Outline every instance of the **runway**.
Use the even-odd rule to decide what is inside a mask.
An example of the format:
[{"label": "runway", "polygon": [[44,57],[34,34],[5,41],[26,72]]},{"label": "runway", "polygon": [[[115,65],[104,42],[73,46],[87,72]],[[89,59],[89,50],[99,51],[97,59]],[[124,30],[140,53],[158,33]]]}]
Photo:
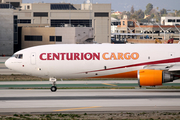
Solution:
[{"label": "runway", "polygon": [[46,113],[61,112],[65,113],[80,112],[84,113],[87,112],[105,112],[138,111],[180,111],[180,90],[159,90],[155,89],[151,90],[143,89],[136,90],[136,89],[131,90],[129,89],[99,89],[76,89],[66,90],[58,89],[58,91],[54,93],[47,90],[33,90],[27,89],[29,90],[6,89],[8,90],[0,90],[0,114],[15,113]]}]

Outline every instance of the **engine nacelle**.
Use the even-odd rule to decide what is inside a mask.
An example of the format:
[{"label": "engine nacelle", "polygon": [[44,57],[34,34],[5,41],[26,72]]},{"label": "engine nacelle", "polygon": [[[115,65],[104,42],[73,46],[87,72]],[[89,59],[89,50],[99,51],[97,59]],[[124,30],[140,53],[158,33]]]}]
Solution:
[{"label": "engine nacelle", "polygon": [[173,79],[174,77],[167,71],[160,70],[156,70],[142,69],[144,70],[139,70],[138,73],[138,82],[139,86],[155,86],[162,85],[162,83],[171,82],[175,79]]}]

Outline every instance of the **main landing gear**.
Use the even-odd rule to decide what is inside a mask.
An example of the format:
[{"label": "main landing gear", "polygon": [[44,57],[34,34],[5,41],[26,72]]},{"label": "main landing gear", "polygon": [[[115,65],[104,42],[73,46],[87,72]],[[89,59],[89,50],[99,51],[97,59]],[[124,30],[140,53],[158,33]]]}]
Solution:
[{"label": "main landing gear", "polygon": [[53,82],[52,85],[52,87],[50,88],[52,92],[56,92],[57,89],[56,84],[56,78],[49,78],[49,81]]}]

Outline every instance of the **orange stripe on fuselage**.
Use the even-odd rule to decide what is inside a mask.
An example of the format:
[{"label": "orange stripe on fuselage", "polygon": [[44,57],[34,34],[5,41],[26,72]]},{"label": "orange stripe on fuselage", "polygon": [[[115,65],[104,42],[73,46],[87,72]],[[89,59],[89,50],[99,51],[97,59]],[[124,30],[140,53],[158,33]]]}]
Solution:
[{"label": "orange stripe on fuselage", "polygon": [[137,71],[131,71],[129,72],[121,73],[109,75],[102,76],[92,77],[90,78],[137,78]]}]

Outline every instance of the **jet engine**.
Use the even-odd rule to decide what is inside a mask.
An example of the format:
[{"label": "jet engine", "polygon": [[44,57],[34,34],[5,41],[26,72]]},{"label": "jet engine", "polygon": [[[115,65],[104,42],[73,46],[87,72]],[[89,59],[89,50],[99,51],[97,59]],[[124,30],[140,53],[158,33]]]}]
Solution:
[{"label": "jet engine", "polygon": [[143,86],[155,86],[162,85],[162,83],[171,82],[176,79],[176,78],[167,71],[159,70],[141,69],[143,70],[139,70],[138,73],[138,83],[140,87]]}]

